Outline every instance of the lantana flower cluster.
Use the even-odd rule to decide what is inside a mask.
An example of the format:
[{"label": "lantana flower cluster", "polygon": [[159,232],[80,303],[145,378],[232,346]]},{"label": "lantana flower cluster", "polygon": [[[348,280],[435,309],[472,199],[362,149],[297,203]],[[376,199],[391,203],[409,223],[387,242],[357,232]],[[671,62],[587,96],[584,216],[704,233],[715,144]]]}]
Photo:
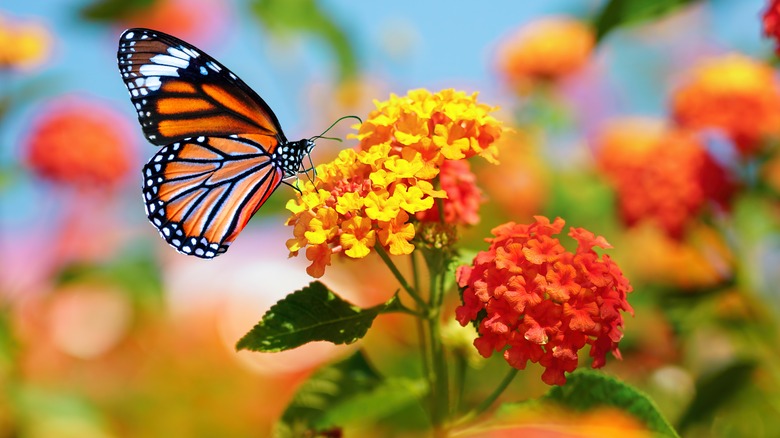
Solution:
[{"label": "lantana flower cluster", "polygon": [[597,141],[599,165],[606,178],[615,189],[621,218],[626,225],[631,226],[647,221],[652,222],[673,239],[681,239],[687,228],[709,204],[726,210],[734,187],[727,171],[710,155],[705,147],[693,133],[667,127],[662,122],[649,119],[628,119],[615,119],[603,129]]},{"label": "lantana flower cluster", "polygon": [[[494,108],[476,102],[476,96],[450,90],[433,93],[423,90],[416,90],[403,97],[393,95],[387,102],[375,102],[377,109],[370,114],[355,136],[361,142],[357,150],[343,150],[335,161],[318,166],[313,182],[303,182],[299,197],[288,202],[287,207],[292,213],[286,224],[293,226],[294,237],[286,242],[292,256],[305,248],[307,257],[312,263],[306,271],[314,277],[322,276],[333,255],[342,253],[353,259],[362,258],[369,254],[375,245],[394,255],[410,254],[414,250],[415,216],[426,217],[437,199],[445,200],[449,194],[435,186],[447,160],[461,160],[478,155],[495,162],[495,142],[501,134],[501,125],[489,114]],[[459,213],[450,215],[453,223],[467,223],[474,216],[466,209],[450,209]]]},{"label": "lantana flower cluster", "polygon": [[618,342],[622,339],[623,318],[621,312],[634,313],[626,298],[632,287],[619,268],[607,255],[599,256],[593,248],[611,248],[604,238],[581,228],[570,228],[569,236],[579,242],[575,252],[567,251],[556,237],[564,227],[564,221],[558,217],[551,223],[546,217],[536,216],[534,223],[527,225],[510,222],[492,230],[493,238],[485,239],[490,243],[489,250],[478,253],[471,266],[461,266],[457,271],[457,281],[462,290],[463,304],[456,309],[456,318],[462,326],[475,322],[479,333],[474,345],[483,357],[489,357],[495,352],[502,352],[506,361],[514,368],[524,369],[529,361],[541,364],[545,369],[541,379],[549,385],[563,385],[566,381],[565,372],[571,372],[578,366],[578,351],[589,345],[593,368],[604,366],[607,351],[619,358]]}]

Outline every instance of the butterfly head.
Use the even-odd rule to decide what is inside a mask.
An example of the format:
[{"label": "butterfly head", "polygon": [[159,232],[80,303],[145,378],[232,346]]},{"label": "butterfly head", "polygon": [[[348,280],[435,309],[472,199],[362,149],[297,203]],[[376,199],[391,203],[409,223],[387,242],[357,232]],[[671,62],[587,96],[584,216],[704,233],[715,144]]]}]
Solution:
[{"label": "butterfly head", "polygon": [[284,172],[285,178],[297,176],[300,172],[305,172],[302,168],[302,164],[304,157],[309,156],[315,145],[314,139],[304,139],[283,144],[278,147],[275,152]]}]

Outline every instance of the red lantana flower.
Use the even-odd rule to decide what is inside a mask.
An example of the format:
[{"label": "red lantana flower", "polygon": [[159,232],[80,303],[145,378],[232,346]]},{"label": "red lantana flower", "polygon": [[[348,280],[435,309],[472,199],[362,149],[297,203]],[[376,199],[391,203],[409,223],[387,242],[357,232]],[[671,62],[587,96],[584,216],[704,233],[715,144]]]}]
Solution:
[{"label": "red lantana flower", "polygon": [[[479,221],[479,208],[484,200],[482,192],[476,184],[476,177],[471,171],[469,162],[462,160],[445,160],[441,166],[439,175],[441,188],[448,196],[442,201],[444,213],[444,223],[456,225],[476,225]],[[417,218],[422,221],[438,222],[440,218],[438,205],[434,204],[431,209],[417,214]]]},{"label": "red lantana flower", "polygon": [[581,228],[570,228],[569,236],[579,242],[576,252],[567,251],[554,236],[560,233],[565,223],[560,217],[551,223],[546,217],[535,216],[536,223],[525,225],[511,222],[493,229],[489,250],[478,253],[471,266],[461,266],[457,271],[457,281],[463,292],[463,304],[456,309],[456,318],[462,326],[476,321],[478,336],[473,344],[484,358],[503,350],[504,359],[514,368],[524,369],[529,361],[541,364],[545,369],[541,379],[549,385],[563,385],[566,381],[565,372],[573,372],[578,365],[579,351],[589,344],[593,368],[604,366],[607,351],[620,358],[618,343],[622,338],[623,312],[634,313],[625,296],[633,289],[617,265],[606,255],[600,257],[592,248],[611,248],[605,239]]}]

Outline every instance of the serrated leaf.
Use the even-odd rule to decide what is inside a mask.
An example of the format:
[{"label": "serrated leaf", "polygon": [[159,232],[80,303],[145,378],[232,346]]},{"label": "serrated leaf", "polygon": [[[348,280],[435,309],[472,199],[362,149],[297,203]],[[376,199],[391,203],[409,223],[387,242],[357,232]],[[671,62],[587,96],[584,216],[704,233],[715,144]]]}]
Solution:
[{"label": "serrated leaf", "polygon": [[372,324],[375,317],[381,312],[392,307],[396,301],[394,298],[384,304],[367,309],[357,307],[337,296],[318,280],[304,288],[289,295],[278,302],[268,310],[257,325],[238,341],[235,349],[240,350],[245,349],[254,351],[275,352],[291,349],[315,341],[326,341],[336,344],[350,344],[363,337]]},{"label": "serrated leaf", "polygon": [[555,402],[576,410],[584,411],[599,407],[608,406],[623,410],[630,414],[644,423],[648,429],[663,436],[680,438],[678,434],[667,420],[662,415],[653,401],[645,394],[633,387],[616,379],[594,371],[582,370],[567,376],[567,383],[562,386],[552,388],[542,399]]},{"label": "serrated leaf", "polygon": [[427,390],[424,382],[403,378],[384,380],[369,364],[362,352],[358,352],[345,360],[322,369],[310,377],[300,388],[275,427],[274,437],[302,436],[307,433],[335,430],[344,425],[363,423],[374,423],[413,404],[417,404],[419,399]]},{"label": "serrated leaf", "polygon": [[696,383],[696,395],[678,421],[678,428],[681,432],[699,421],[713,418],[716,411],[726,402],[733,399],[734,394],[746,387],[756,367],[756,363],[751,361],[740,361],[731,364],[712,374],[699,379]]},{"label": "serrated leaf", "polygon": [[691,4],[700,0],[610,0],[602,9],[595,20],[596,38],[600,41],[604,36],[617,27],[657,18],[670,13],[686,5]]}]

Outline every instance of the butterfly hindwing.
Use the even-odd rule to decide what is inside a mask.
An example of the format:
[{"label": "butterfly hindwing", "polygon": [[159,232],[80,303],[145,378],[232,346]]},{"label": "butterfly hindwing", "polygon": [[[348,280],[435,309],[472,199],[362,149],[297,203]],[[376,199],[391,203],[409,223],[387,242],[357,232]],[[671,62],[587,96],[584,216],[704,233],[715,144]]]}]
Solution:
[{"label": "butterfly hindwing", "polygon": [[164,147],[144,166],[143,195],[148,218],[159,231],[162,237],[180,252],[204,258],[212,258],[226,251],[231,242],[280,183],[284,173],[274,162],[273,157],[260,145],[250,140],[235,136],[226,138],[200,136],[183,140]]},{"label": "butterfly hindwing", "polygon": [[287,141],[272,110],[257,94],[232,72],[206,53],[179,39],[161,32],[135,27],[124,32],[120,38],[117,57],[120,71],[138,115],[139,121],[147,139],[160,147],[188,138],[203,136],[227,137],[234,134],[252,134],[276,138],[274,144],[266,148],[270,154],[275,145]]}]

